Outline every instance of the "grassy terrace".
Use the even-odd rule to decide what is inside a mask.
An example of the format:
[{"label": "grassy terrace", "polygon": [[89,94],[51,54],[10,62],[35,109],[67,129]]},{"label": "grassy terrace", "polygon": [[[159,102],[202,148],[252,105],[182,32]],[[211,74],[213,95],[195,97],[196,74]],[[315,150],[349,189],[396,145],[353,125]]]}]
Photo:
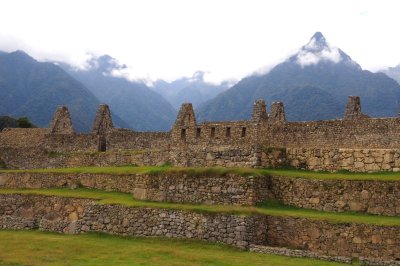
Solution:
[{"label": "grassy terrace", "polygon": [[321,261],[310,259],[294,258],[245,252],[226,245],[206,243],[201,241],[169,239],[161,238],[134,238],[120,237],[102,234],[67,235],[34,231],[0,231],[0,265],[14,266],[21,265],[104,265],[110,266],[115,265],[234,265],[294,266],[312,266],[345,265],[341,264]]},{"label": "grassy terrace", "polygon": [[182,173],[196,176],[205,175],[226,175],[232,173],[247,176],[259,176],[272,175],[299,178],[330,180],[344,179],[345,180],[367,180],[390,181],[400,181],[400,172],[361,173],[341,172],[334,173],[319,171],[313,171],[290,169],[264,169],[242,168],[234,168],[212,167],[208,168],[180,167],[160,166],[162,167],[150,166],[139,167],[135,166],[122,166],[120,167],[91,167],[69,168],[47,169],[14,170],[0,170],[0,173],[6,172],[7,173],[19,172],[38,173],[93,173],[114,174],[118,175],[127,174],[155,174]]},{"label": "grassy terrace", "polygon": [[378,225],[387,226],[400,226],[400,217],[381,216],[347,212],[343,213],[327,212],[293,207],[284,205],[275,201],[266,202],[257,206],[243,206],[221,205],[204,205],[171,203],[142,201],[133,199],[131,194],[118,192],[108,192],[100,190],[81,188],[73,190],[61,188],[55,189],[0,189],[0,194],[19,194],[38,195],[68,197],[96,199],[99,204],[118,204],[131,207],[146,207],[170,209],[174,209],[186,211],[192,211],[202,213],[228,213],[244,215],[249,215],[262,214],[266,215],[305,218],[317,220],[324,220],[331,223],[357,223]]}]

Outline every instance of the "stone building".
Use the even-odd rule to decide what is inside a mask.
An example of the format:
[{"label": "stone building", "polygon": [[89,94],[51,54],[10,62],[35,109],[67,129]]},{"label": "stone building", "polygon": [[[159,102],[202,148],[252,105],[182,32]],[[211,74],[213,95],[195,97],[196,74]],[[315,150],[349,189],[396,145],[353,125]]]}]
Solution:
[{"label": "stone building", "polygon": [[182,105],[172,129],[168,132],[141,132],[125,129],[114,128],[109,107],[103,104],[99,107],[91,133],[75,133],[67,107],[63,106],[57,109],[48,129],[5,129],[0,134],[0,159],[10,168],[44,168],[71,166],[100,165],[158,165],[169,163],[178,166],[215,166],[238,167],[290,167],[334,171],[342,169],[353,171],[400,171],[400,118],[370,118],[362,113],[359,97],[350,96],[343,119],[323,121],[293,122],[286,121],[283,103],[277,102],[272,103],[269,114],[264,100],[255,100],[252,116],[249,120],[238,121],[208,122],[197,123],[192,105],[188,102]]}]

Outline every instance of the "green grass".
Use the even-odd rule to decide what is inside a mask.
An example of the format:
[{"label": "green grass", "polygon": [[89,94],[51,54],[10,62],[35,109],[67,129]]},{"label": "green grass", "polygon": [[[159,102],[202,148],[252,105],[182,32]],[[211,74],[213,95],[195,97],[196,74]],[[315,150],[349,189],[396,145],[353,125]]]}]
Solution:
[{"label": "green grass", "polygon": [[136,238],[120,237],[102,234],[67,235],[34,231],[0,231],[0,265],[55,265],[59,266],[68,265],[105,265],[109,266],[118,265],[219,265],[254,265],[277,266],[311,266],[340,265],[344,264],[327,262],[311,259],[295,258],[246,252],[226,245],[208,243],[200,241],[157,238]]},{"label": "green grass", "polygon": [[341,213],[320,211],[316,210],[298,208],[285,205],[275,201],[269,201],[257,206],[210,205],[187,204],[141,201],[133,199],[131,194],[119,192],[108,192],[100,190],[81,188],[73,190],[62,188],[55,188],[53,189],[0,189],[0,194],[19,194],[38,195],[68,197],[96,199],[99,204],[118,204],[131,207],[146,207],[170,209],[175,209],[187,211],[192,211],[202,213],[228,213],[242,215],[252,215],[259,214],[275,216],[306,218],[316,220],[324,220],[331,223],[339,223],[343,224],[354,223],[369,224],[387,226],[400,226],[400,216],[384,216],[345,212]]},{"label": "green grass", "polygon": [[366,173],[338,172],[333,173],[320,171],[314,171],[291,169],[265,169],[243,168],[206,167],[202,168],[188,167],[179,167],[163,166],[159,167],[155,166],[143,166],[139,167],[135,166],[123,166],[119,167],[90,167],[68,168],[44,169],[14,170],[0,170],[0,173],[13,173],[17,172],[40,173],[91,173],[95,174],[97,173],[121,175],[126,174],[173,174],[187,174],[193,176],[210,176],[217,175],[224,176],[228,174],[236,174],[246,176],[265,176],[272,175],[296,178],[316,179],[325,180],[366,180],[389,181],[400,181],[400,172],[388,172]]}]

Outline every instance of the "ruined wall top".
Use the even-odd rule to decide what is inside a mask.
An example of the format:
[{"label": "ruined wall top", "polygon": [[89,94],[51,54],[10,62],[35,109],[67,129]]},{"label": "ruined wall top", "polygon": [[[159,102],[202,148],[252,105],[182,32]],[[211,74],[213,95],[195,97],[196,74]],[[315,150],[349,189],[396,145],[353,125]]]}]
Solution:
[{"label": "ruined wall top", "polygon": [[92,133],[97,134],[105,134],[108,130],[114,128],[111,115],[111,112],[108,105],[104,104],[101,104],[98,109],[93,125],[92,129]]},{"label": "ruined wall top", "polygon": [[271,106],[271,110],[269,116],[269,122],[272,123],[281,122],[285,122],[286,120],[284,106],[285,105],[281,102],[273,102]]},{"label": "ruined wall top", "polygon": [[196,126],[196,120],[192,104],[190,103],[185,103],[183,104],[182,104],[178,114],[175,122],[174,127],[184,127],[182,126],[188,127],[192,127]]},{"label": "ruined wall top", "polygon": [[366,115],[361,112],[361,108],[360,97],[358,96],[349,96],[345,111],[344,119],[348,120],[355,119],[363,118],[367,118],[370,117]]},{"label": "ruined wall top", "polygon": [[259,99],[255,101],[253,106],[252,121],[254,123],[263,123],[267,122],[268,117],[266,109],[266,104],[264,100],[260,99]]},{"label": "ruined wall top", "polygon": [[49,126],[50,130],[50,133],[59,134],[72,134],[74,133],[74,129],[73,129],[71,117],[68,108],[65,106],[59,106],[54,114],[50,124]]}]

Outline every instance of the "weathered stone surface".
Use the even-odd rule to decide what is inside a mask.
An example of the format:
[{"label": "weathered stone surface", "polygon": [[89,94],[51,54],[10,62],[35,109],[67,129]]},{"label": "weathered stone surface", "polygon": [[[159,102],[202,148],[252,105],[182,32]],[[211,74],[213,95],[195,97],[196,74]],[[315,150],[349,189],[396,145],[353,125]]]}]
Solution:
[{"label": "weathered stone surface", "polygon": [[284,106],[282,102],[273,102],[271,106],[271,110],[269,116],[269,122],[272,123],[285,122],[286,120]]},{"label": "weathered stone surface", "polygon": [[[245,249],[251,244],[262,244],[265,240],[265,216],[245,216],[226,214],[203,214],[186,211],[152,208],[133,208],[116,205],[100,205],[91,200],[27,195],[0,195],[0,229],[33,229],[37,227],[41,230],[64,233],[104,232],[114,234],[136,236],[161,236],[175,238],[190,238],[225,243]],[[24,218],[18,210],[28,204],[41,207],[36,209],[33,218]],[[60,209],[57,213],[62,218],[55,220],[47,219],[50,213],[55,212],[54,207],[55,203],[59,205]],[[71,210],[83,208],[82,215]]]},{"label": "weathered stone surface", "polygon": [[[125,129],[113,129],[109,108],[104,105],[100,106],[92,134],[74,134],[68,111],[65,107],[60,107],[54,117],[50,130],[40,129],[23,129],[3,130],[0,134],[0,159],[10,168],[41,168],[87,166],[102,166],[132,164],[143,165],[159,165],[168,161],[177,166],[215,166],[238,167],[274,167],[291,166],[303,169],[336,171],[343,170],[362,172],[389,171],[400,169],[400,119],[396,118],[373,119],[364,117],[360,112],[359,100],[353,97],[349,104],[349,119],[324,121],[302,122],[291,122],[285,121],[282,103],[273,103],[268,119],[264,100],[257,100],[254,105],[252,119],[241,121],[205,122],[198,124],[191,104],[183,104],[171,132],[137,132]],[[265,152],[271,150],[280,150],[280,154]],[[97,155],[98,151],[109,151],[104,155]]]},{"label": "weathered stone surface", "polygon": [[[369,265],[397,265],[395,261],[400,259],[400,245],[394,247],[393,245],[389,246],[385,240],[390,238],[392,242],[400,243],[400,227],[396,226],[390,227],[383,227],[371,225],[355,224],[334,224],[323,221],[308,220],[303,218],[277,217],[268,216],[267,221],[267,238],[266,245],[275,246],[284,246],[308,251],[320,255],[334,257],[340,256],[347,257],[352,257],[379,258],[379,263],[384,263],[381,261],[389,261],[385,264],[366,264]],[[316,229],[323,233],[316,235]]]},{"label": "weathered stone surface", "polygon": [[277,176],[272,176],[269,183],[270,193],[278,200],[286,204],[304,208],[309,208],[328,211],[335,211],[339,212],[346,211],[357,211],[383,215],[396,216],[400,216],[400,181],[381,181],[365,180],[361,181],[355,180],[317,180],[298,178],[292,178]]},{"label": "weathered stone surface", "polygon": [[73,134],[74,130],[72,126],[72,122],[70,114],[68,108],[65,106],[59,106],[54,114],[51,122],[49,126],[50,130],[51,133],[60,134]]},{"label": "weathered stone surface", "polygon": [[[7,229],[37,229],[65,233],[103,232],[120,235],[141,236],[160,236],[176,238],[190,238],[225,243],[246,249],[261,245],[286,246],[303,250],[307,255],[335,257],[359,257],[364,261],[374,261],[380,263],[387,261],[393,264],[377,264],[380,265],[396,265],[394,260],[399,260],[400,250],[400,226],[381,226],[361,224],[341,224],[301,218],[266,216],[259,215],[253,216],[246,216],[227,214],[216,214],[196,213],[187,211],[152,208],[133,208],[117,205],[98,205],[93,200],[27,195],[0,195],[0,228]],[[24,218],[19,210],[29,205],[35,206],[33,218]],[[70,217],[75,211],[79,219],[71,221]],[[54,212],[58,215],[60,219],[48,219]],[[77,209],[82,208],[82,215]]]},{"label": "weathered stone surface", "polygon": [[93,134],[105,134],[106,132],[114,127],[112,121],[111,112],[108,105],[102,103],[99,107],[93,124],[92,131]]},{"label": "weathered stone surface", "polygon": [[251,245],[248,251],[267,254],[284,255],[282,256],[297,257],[303,258],[305,257],[317,259],[322,260],[338,262],[342,263],[351,264],[352,262],[352,258],[350,257],[336,256],[331,256],[321,255],[317,253],[308,251],[307,250],[293,249],[286,248],[282,247],[276,247],[256,245]]},{"label": "weathered stone surface", "polygon": [[0,187],[7,188],[35,188],[76,187],[78,184],[84,187],[93,188],[109,191],[131,192],[134,197],[141,200],[162,201],[185,203],[193,203],[243,205],[254,205],[258,202],[261,202],[271,196],[268,191],[269,177],[264,177],[242,176],[234,174],[229,174],[225,176],[216,175],[212,176],[208,175],[184,175],[176,173],[152,175],[144,174],[128,174],[124,175],[102,174],[71,174],[49,173],[0,173],[0,179],[7,180]]},{"label": "weathered stone surface", "polygon": [[331,149],[309,148],[286,148],[279,158],[275,158],[267,155],[265,151],[262,152],[261,161],[261,165],[266,167],[272,165],[279,166],[278,161],[287,163],[296,168],[302,168],[312,170],[332,171],[347,170],[357,172],[395,171],[400,168],[400,160],[394,160],[400,157],[400,149]]},{"label": "weathered stone surface", "polygon": [[400,181],[344,180],[318,180],[275,176],[255,177],[249,176],[245,177],[232,174],[225,176],[195,176],[175,174],[141,175],[75,174],[39,173],[0,173],[0,178],[6,180],[0,187],[7,188],[34,188],[73,187],[75,183],[85,187],[112,191],[131,192],[135,198],[144,200],[215,204],[252,205],[270,198],[278,199],[286,204],[301,207],[329,211],[356,211],[393,216],[400,215]]},{"label": "weathered stone surface", "polygon": [[354,119],[367,118],[369,117],[363,114],[362,115],[361,109],[360,98],[357,96],[349,96],[348,99],[347,106],[346,106],[344,118],[347,119]]},{"label": "weathered stone surface", "polygon": [[262,123],[266,123],[268,119],[268,115],[266,109],[266,105],[264,100],[258,99],[260,100],[256,100],[253,106],[252,121],[252,122],[257,124]]}]

